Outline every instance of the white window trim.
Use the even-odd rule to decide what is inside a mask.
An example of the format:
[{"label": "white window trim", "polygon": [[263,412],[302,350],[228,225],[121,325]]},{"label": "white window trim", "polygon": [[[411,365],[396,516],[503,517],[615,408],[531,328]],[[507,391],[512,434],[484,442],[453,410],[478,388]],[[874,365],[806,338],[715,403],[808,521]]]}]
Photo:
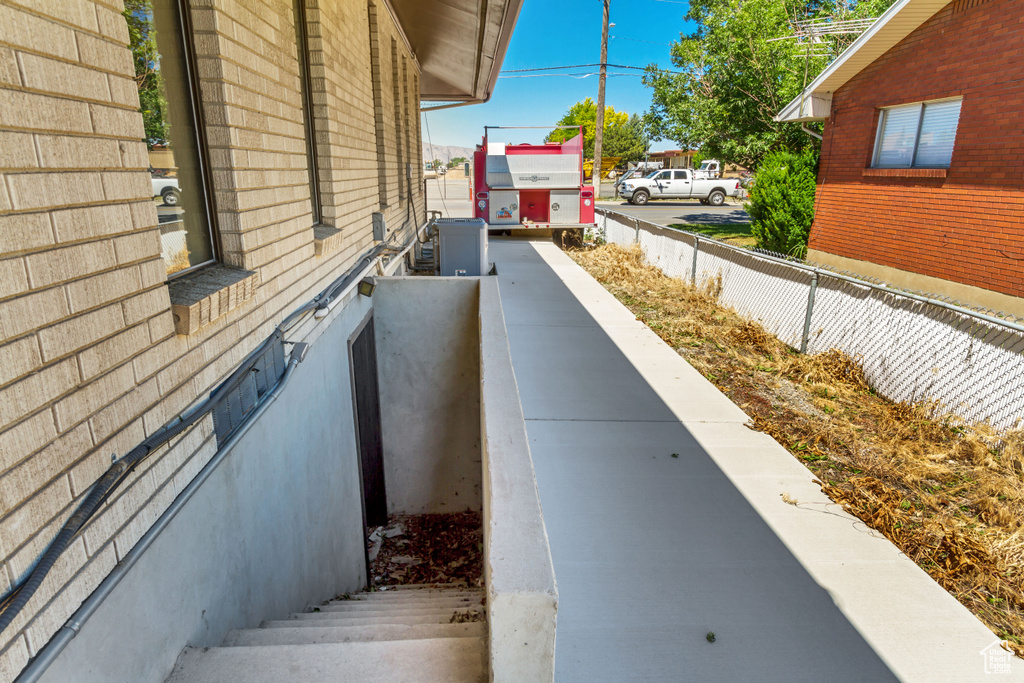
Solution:
[{"label": "white window trim", "polygon": [[[962,102],[963,97],[949,97],[904,104],[881,107],[876,128],[876,136],[873,149],[871,168],[949,168],[952,163],[939,166],[931,165],[918,165],[913,163],[916,158],[920,140],[921,126],[925,105],[956,101]],[[907,166],[879,165],[878,158],[886,116],[890,110],[908,108],[913,106],[919,107],[918,120],[911,163]],[[954,150],[955,148],[955,135],[954,137]]]}]

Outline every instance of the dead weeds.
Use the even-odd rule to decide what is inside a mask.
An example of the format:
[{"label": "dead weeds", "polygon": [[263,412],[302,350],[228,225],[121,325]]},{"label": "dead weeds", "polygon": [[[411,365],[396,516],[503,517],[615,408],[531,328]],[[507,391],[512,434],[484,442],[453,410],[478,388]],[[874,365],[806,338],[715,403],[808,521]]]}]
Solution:
[{"label": "dead weeds", "polygon": [[1019,656],[1024,655],[1024,585],[1020,568],[1024,553],[1024,432],[997,433],[986,425],[968,425],[933,402],[914,405],[889,402],[872,391],[858,361],[838,350],[807,357],[786,346],[756,323],[719,304],[720,278],[700,290],[645,263],[640,248],[605,245],[570,255],[750,416],[753,427],[772,436],[815,473],[825,494],[893,542],[992,629]]}]

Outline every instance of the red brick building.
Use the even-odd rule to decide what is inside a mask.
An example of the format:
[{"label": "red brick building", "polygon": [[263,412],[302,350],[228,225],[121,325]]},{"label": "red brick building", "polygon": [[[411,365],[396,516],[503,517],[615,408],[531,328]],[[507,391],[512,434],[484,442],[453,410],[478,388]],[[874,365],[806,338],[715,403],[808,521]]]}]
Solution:
[{"label": "red brick building", "polygon": [[1024,0],[900,0],[776,117],[782,121],[825,121],[814,219],[808,259],[886,280],[896,285],[939,293],[964,301],[1024,315],[1024,149]]}]

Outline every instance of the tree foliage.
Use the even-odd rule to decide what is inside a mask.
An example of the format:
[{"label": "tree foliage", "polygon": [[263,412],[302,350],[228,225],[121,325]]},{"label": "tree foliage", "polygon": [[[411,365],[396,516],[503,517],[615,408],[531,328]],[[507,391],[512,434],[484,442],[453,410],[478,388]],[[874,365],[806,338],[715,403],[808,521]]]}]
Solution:
[{"label": "tree foliage", "polygon": [[[584,145],[584,157],[593,158],[595,142],[597,107],[593,100],[589,97],[582,101],[575,103],[559,121],[558,125],[583,127]],[[606,106],[605,110],[604,127],[603,156],[623,156],[612,152],[609,146],[609,137],[616,138],[616,149],[630,149],[635,141],[630,136],[635,133],[635,129],[630,127],[631,118],[627,112],[618,112],[611,106]],[[554,130],[544,139],[548,142],[565,142],[578,134],[578,128],[559,128]]]},{"label": "tree foliage", "polygon": [[813,44],[792,39],[774,40],[795,34],[796,21],[833,16],[840,19],[876,17],[894,0],[867,0],[849,3],[844,0],[691,0],[686,18],[696,24],[696,30],[672,45],[671,56],[676,72],[648,69],[644,83],[653,88],[653,103],[649,116],[659,136],[674,140],[686,148],[700,148],[704,155],[755,169],[770,152],[779,149],[801,150],[816,145],[796,124],[775,122],[772,117],[793,99],[856,35],[827,36],[824,43]]},{"label": "tree foliage", "polygon": [[755,183],[750,190],[750,198],[745,208],[752,218],[751,232],[756,239],[758,247],[777,252],[801,257],[805,255],[811,224],[813,219],[818,156],[815,150],[809,148],[798,153],[783,149],[771,152],[764,158],[758,170]]},{"label": "tree foliage", "polygon": [[603,142],[602,156],[621,157],[621,162],[634,162],[643,158],[650,141],[645,129],[643,120],[636,114],[632,114],[624,125],[605,126],[605,134]]},{"label": "tree foliage", "polygon": [[143,115],[146,140],[151,149],[155,144],[166,144],[170,136],[169,123],[167,119],[167,103],[164,97],[163,79],[159,66],[160,55],[157,48],[153,14],[150,0],[125,0],[123,14],[126,19],[129,33],[129,38],[135,70],[135,81],[139,92],[140,110]]}]

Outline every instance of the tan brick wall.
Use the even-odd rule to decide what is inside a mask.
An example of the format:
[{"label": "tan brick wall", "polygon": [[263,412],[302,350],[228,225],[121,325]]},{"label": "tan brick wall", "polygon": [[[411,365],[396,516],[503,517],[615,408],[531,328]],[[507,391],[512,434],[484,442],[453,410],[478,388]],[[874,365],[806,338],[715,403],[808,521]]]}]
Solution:
[{"label": "tan brick wall", "polygon": [[[368,0],[306,0],[320,184],[326,221],[343,232],[339,247],[315,256],[292,0],[191,0],[197,62],[223,263],[256,271],[260,284],[255,297],[187,337],[175,334],[147,168],[148,162],[121,0],[0,0],[0,590],[22,578],[83,494],[111,463],[207,392],[290,311],[348,268],[372,243],[370,214],[380,207],[379,145],[389,162],[382,177],[396,189],[401,163],[413,163],[412,195],[403,202],[388,202],[391,227],[418,224],[423,219],[422,171],[419,167],[418,70],[387,10],[375,12],[382,64],[375,106]],[[0,682],[10,681],[98,584],[217,449],[209,418],[140,465],[68,551],[19,618],[0,638]],[[394,120],[391,38],[396,44],[400,121]],[[403,159],[398,159],[398,128],[404,129]]]}]

